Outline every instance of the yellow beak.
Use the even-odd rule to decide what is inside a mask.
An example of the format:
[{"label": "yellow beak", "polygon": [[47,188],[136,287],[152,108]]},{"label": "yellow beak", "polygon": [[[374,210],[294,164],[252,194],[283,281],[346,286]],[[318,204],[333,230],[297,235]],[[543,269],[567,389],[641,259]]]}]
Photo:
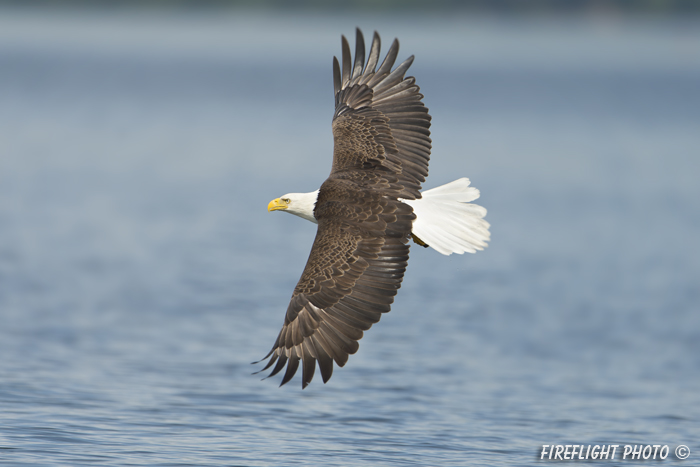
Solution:
[{"label": "yellow beak", "polygon": [[268,204],[268,212],[276,210],[280,210],[287,209],[287,203],[286,203],[279,198],[277,198],[273,200]]}]

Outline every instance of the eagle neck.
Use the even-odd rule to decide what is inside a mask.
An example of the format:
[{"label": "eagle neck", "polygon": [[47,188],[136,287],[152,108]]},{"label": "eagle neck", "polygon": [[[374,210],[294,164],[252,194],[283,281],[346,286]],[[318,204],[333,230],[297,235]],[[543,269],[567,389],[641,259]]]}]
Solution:
[{"label": "eagle neck", "polygon": [[293,200],[293,208],[289,210],[289,212],[314,223],[318,223],[314,215],[314,209],[317,201],[319,190],[317,190],[312,192],[295,194],[295,198]]}]

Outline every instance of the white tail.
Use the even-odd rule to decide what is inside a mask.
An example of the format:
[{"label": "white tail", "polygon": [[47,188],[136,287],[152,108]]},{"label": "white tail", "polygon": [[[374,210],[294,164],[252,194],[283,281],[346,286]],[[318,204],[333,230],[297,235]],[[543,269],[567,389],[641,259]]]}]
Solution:
[{"label": "white tail", "polygon": [[422,192],[422,198],[415,200],[401,200],[412,207],[417,217],[413,223],[412,233],[426,244],[442,254],[447,255],[454,253],[462,254],[466,252],[474,253],[485,248],[490,237],[489,229],[490,225],[483,219],[487,212],[485,208],[469,202],[479,198],[480,193],[478,189],[469,186],[471,181],[467,178],[461,178],[444,185]]}]

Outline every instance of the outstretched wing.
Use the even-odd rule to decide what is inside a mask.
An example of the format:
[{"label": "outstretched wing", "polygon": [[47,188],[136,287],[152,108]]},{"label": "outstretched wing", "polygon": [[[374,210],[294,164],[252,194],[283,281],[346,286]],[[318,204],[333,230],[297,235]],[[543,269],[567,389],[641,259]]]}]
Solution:
[{"label": "outstretched wing", "polygon": [[375,32],[367,63],[363,70],[365,52],[363,34],[357,29],[355,61],[352,66],[348,41],[342,36],[342,71],[336,57],[333,61],[335,100],[336,106],[333,121],[333,129],[335,146],[331,177],[347,170],[356,170],[359,166],[376,164],[396,174],[400,189],[400,197],[406,199],[420,199],[420,188],[427,175],[431,148],[430,130],[430,116],[413,77],[404,77],[414,59],[412,55],[392,71],[399,49],[398,39],[394,40],[382,64],[377,68],[380,52],[380,36]]},{"label": "outstretched wing", "polygon": [[302,388],[312,380],[317,361],[324,383],[332,376],[333,362],[342,367],[358,348],[358,340],[390,307],[401,284],[408,260],[408,244],[414,215],[410,206],[397,199],[419,199],[421,184],[427,175],[430,150],[429,128],[430,119],[413,78],[404,78],[413,56],[391,71],[398,52],[398,41],[394,41],[382,65],[377,69],[380,50],[380,37],[375,33],[367,64],[364,68],[364,40],[358,28],[355,60],[352,66],[347,39],[342,38],[343,60],[342,75],[338,61],[334,57],[334,76],[336,108],[333,120],[334,156],[331,173],[320,189],[314,213],[318,223],[317,233],[308,261],[291,299],[282,328],[272,349],[265,358],[270,358],[263,371],[274,365],[270,377],[287,367],[281,384],[288,383],[302,364]]}]

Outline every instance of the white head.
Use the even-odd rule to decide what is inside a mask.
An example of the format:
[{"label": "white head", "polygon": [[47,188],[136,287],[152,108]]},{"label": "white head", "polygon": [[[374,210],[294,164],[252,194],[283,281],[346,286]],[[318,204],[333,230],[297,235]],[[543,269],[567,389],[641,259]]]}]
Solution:
[{"label": "white head", "polygon": [[313,213],[319,191],[317,190],[309,193],[292,193],[286,194],[279,198],[272,200],[268,205],[268,211],[282,210],[306,219],[314,223],[317,223]]}]

